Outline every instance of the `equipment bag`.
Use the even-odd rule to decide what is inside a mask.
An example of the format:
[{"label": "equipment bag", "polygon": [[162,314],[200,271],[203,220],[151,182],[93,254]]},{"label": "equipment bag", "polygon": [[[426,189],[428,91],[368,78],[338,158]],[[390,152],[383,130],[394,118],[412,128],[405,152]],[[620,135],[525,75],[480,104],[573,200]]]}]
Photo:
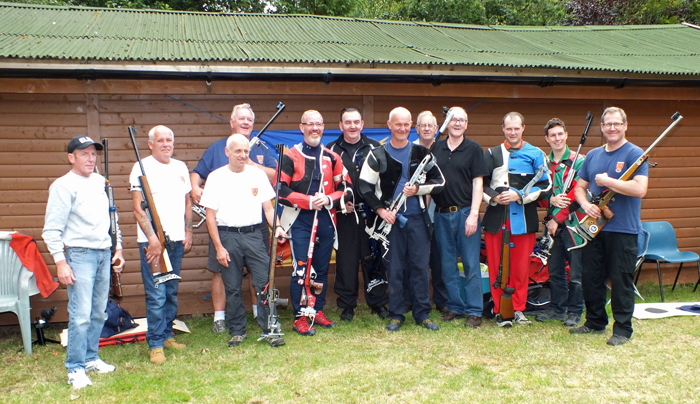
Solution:
[{"label": "equipment bag", "polygon": [[107,305],[106,312],[107,317],[100,337],[103,338],[108,338],[127,330],[137,327],[137,323],[133,319],[131,315],[125,309],[120,306],[113,300],[109,300]]}]

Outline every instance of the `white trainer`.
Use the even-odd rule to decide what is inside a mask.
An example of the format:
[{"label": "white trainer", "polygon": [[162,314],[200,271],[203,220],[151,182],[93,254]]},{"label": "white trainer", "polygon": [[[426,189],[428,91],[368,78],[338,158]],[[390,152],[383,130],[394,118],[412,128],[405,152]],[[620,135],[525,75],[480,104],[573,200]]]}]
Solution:
[{"label": "white trainer", "polygon": [[77,369],[70,372],[68,376],[68,383],[72,385],[73,389],[77,390],[93,384],[89,378],[86,374],[84,369]]},{"label": "white trainer", "polygon": [[97,360],[90,361],[85,364],[85,371],[96,371],[99,373],[107,373],[111,372],[115,370],[115,366],[106,363],[102,360],[98,358]]},{"label": "white trainer", "polygon": [[522,312],[523,311],[515,311],[514,314],[514,318],[513,322],[517,324],[524,325],[529,325],[533,323],[528,319],[525,316]]}]

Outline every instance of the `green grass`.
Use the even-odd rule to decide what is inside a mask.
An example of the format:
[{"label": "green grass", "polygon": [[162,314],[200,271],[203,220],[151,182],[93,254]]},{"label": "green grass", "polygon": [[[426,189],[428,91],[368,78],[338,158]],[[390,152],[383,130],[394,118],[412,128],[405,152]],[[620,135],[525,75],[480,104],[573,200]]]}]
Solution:
[{"label": "green grass", "polygon": [[[67,373],[64,367],[65,349],[55,345],[35,348],[33,356],[18,352],[21,342],[18,327],[7,327],[0,332],[0,402],[67,402],[110,403],[115,402],[280,403],[369,403],[524,402],[528,403],[593,402],[645,403],[650,402],[695,402],[700,394],[700,317],[693,316],[641,321],[633,320],[635,332],[632,341],[620,347],[607,346],[611,325],[606,335],[571,335],[558,322],[538,323],[501,330],[489,319],[479,330],[465,329],[462,321],[443,324],[435,312],[431,315],[442,328],[438,333],[416,327],[410,315],[400,332],[390,333],[384,329],[386,322],[371,314],[366,306],[360,306],[353,323],[341,323],[332,330],[318,329],[315,337],[301,337],[291,331],[291,310],[283,310],[281,314],[287,345],[275,349],[255,340],[260,328],[249,318],[248,339],[236,348],[227,348],[228,335],[214,335],[210,332],[212,317],[195,317],[184,319],[193,333],[177,335],[177,340],[188,344],[186,351],[166,351],[167,362],[159,367],[149,364],[146,343],[101,349],[101,358],[117,367],[117,372],[104,375],[90,373],[93,385],[75,393],[67,383]],[[700,294],[692,294],[692,285],[683,285],[675,291],[665,290],[667,301],[700,301]],[[639,289],[648,302],[660,300],[657,286],[646,284]],[[332,319],[338,319],[339,311],[332,307],[327,313]],[[58,331],[54,326],[46,336],[56,338]]]}]

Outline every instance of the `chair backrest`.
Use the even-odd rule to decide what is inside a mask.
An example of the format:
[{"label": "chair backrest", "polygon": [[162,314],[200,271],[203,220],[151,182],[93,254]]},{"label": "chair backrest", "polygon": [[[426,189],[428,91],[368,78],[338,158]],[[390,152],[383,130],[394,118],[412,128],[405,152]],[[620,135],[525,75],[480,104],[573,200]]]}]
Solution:
[{"label": "chair backrest", "polygon": [[642,228],[649,232],[649,245],[647,250],[647,254],[655,254],[659,252],[678,251],[677,241],[675,231],[670,223],[665,221],[659,221],[655,222],[642,222]]},{"label": "chair backrest", "polygon": [[18,256],[10,246],[11,237],[11,233],[3,232],[0,235],[0,296],[18,296],[19,292],[19,277],[20,271],[23,265]]}]

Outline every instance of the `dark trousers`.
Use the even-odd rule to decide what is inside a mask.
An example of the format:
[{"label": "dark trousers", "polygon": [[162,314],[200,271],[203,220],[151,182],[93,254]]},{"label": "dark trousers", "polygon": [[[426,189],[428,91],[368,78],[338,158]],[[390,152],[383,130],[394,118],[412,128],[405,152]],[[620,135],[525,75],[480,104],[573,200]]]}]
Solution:
[{"label": "dark trousers", "polygon": [[[429,262],[430,274],[430,279],[432,287],[432,300],[436,307],[447,307],[448,295],[447,289],[442,278],[442,263],[436,239],[435,232],[433,232],[431,237]],[[412,295],[410,277],[406,276],[404,280],[404,295],[405,303],[408,307],[412,305]]]},{"label": "dark trousers", "polygon": [[396,319],[402,322],[405,321],[404,278],[409,275],[412,292],[411,300],[414,320],[419,323],[428,318],[431,310],[429,283],[429,275],[427,247],[430,242],[427,227],[421,214],[413,216],[407,216],[407,224],[401,229],[398,222],[393,225],[388,237],[390,243],[387,255],[388,265],[389,295],[389,309],[392,319]]},{"label": "dark trousers", "polygon": [[222,244],[229,254],[231,260],[226,268],[219,263],[219,269],[221,273],[226,295],[226,322],[231,336],[246,334],[246,311],[243,302],[241,285],[243,266],[247,267],[252,277],[253,287],[257,297],[257,308],[258,312],[257,321],[264,333],[269,332],[268,325],[269,306],[263,304],[265,296],[262,292],[268,281],[269,269],[269,256],[266,254],[262,232],[257,227],[253,232],[241,234],[237,232],[230,232],[219,230],[219,236]]},{"label": "dark trousers", "polygon": [[[357,305],[357,300],[359,292],[359,270],[361,266],[363,277],[363,288],[366,301],[370,309],[388,304],[387,284],[376,286],[368,293],[367,289],[370,278],[363,258],[371,254],[369,246],[369,236],[366,232],[364,220],[360,219],[358,224],[354,213],[344,214],[337,212],[336,221],[338,236],[338,248],[336,252],[336,260],[334,290],[338,296],[337,304],[340,309],[350,308],[354,309]],[[381,260],[378,260],[380,266]]]},{"label": "dark trousers", "polygon": [[[318,311],[322,311],[325,304],[326,293],[328,286],[328,269],[334,242],[334,227],[329,212],[325,209],[318,211],[318,226],[316,236],[318,240],[313,251],[312,266],[316,273],[315,281],[323,285],[322,293],[315,295],[316,301],[314,308]],[[300,317],[301,301],[301,295],[304,285],[297,282],[301,279],[297,273],[298,262],[307,262],[307,257],[314,215],[314,211],[302,210],[291,227],[290,231],[292,252],[292,258],[294,269],[291,279],[290,288],[290,293],[295,312],[295,318]]]},{"label": "dark trousers", "polygon": [[[561,225],[559,231],[553,238],[553,243],[550,251],[551,255],[548,261],[548,267],[551,296],[551,302],[552,310],[557,313],[565,313],[581,315],[583,312],[582,271],[582,249],[575,249],[571,251],[567,251],[568,248],[573,246],[574,242],[571,235],[568,230]],[[567,280],[566,264],[568,261],[570,268],[570,284]]]},{"label": "dark trousers", "polygon": [[607,326],[608,320],[606,309],[606,300],[607,296],[606,281],[609,276],[612,284],[611,304],[614,321],[613,334],[630,338],[633,331],[631,321],[634,309],[634,288],[633,277],[638,250],[637,235],[602,231],[583,248],[583,269],[582,273],[583,285],[583,293],[586,309],[586,326],[592,329],[601,330]]}]

